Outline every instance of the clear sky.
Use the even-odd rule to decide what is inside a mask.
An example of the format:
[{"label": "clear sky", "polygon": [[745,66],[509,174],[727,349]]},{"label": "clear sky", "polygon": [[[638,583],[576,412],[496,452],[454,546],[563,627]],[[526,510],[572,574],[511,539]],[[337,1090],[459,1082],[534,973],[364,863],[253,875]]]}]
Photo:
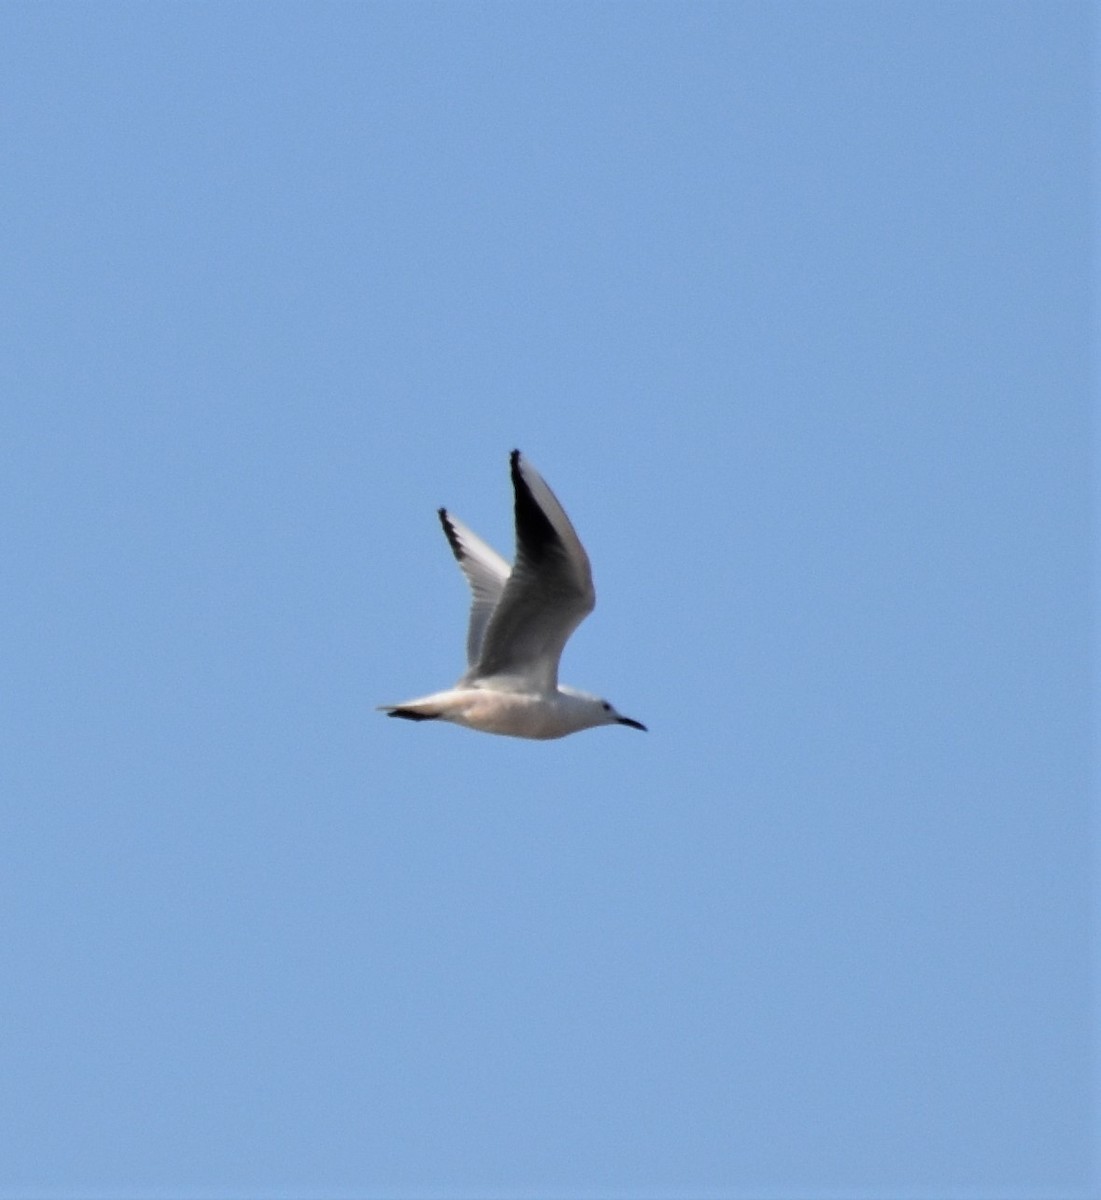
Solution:
[{"label": "clear sky", "polygon": [[[1091,334],[1093,6],[1043,3],[5,5],[0,11],[0,487],[4,560],[0,790],[0,1197],[862,1197],[1072,1198],[1096,1195],[1096,1006],[1090,990],[1097,915],[1091,722],[1094,522]],[[563,500],[591,554],[600,603],[567,649],[562,676],[650,725],[532,743],[387,720],[373,708],[452,684],[462,669],[467,595],[433,511],[444,504],[505,553],[512,553],[508,451],[526,452]]]}]

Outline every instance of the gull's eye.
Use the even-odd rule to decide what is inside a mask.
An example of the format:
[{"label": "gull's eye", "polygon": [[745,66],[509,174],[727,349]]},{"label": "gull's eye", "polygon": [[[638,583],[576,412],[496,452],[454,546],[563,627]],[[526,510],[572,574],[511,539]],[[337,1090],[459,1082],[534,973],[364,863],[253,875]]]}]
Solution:
[{"label": "gull's eye", "polygon": [[607,702],[603,702],[602,705],[604,711],[609,712],[611,711],[611,705]]}]

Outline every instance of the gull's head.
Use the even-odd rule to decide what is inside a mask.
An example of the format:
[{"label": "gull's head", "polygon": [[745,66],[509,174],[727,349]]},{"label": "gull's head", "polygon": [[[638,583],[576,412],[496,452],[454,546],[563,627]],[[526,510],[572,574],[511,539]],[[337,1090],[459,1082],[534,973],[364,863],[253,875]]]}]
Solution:
[{"label": "gull's head", "polygon": [[558,691],[564,696],[579,722],[578,728],[589,728],[604,725],[619,724],[643,731],[647,731],[647,727],[638,721],[620,714],[611,703],[602,698],[561,684]]}]

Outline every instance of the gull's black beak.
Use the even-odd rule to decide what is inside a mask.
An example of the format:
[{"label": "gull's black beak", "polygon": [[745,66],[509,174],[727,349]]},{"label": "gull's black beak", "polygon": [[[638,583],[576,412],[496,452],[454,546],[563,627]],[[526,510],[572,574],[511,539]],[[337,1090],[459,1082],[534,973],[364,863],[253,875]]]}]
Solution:
[{"label": "gull's black beak", "polygon": [[620,716],[617,719],[618,723],[643,731],[648,731],[646,726],[639,722],[633,719]]}]

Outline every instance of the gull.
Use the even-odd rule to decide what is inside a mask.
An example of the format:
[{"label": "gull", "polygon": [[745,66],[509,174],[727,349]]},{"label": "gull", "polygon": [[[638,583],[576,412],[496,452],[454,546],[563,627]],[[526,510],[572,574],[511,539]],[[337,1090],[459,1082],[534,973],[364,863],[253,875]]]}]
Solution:
[{"label": "gull", "polygon": [[530,739],[555,739],[592,727],[617,724],[645,731],[644,724],[622,715],[605,699],[558,683],[559,660],[568,638],[596,604],[589,559],[568,517],[548,485],[517,449],[510,456],[516,531],[516,555],[512,566],[444,507],[437,512],[452,551],[473,593],[467,639],[468,670],[453,688],[400,704],[379,706],[388,716],[414,721],[443,720],[483,732]]}]

